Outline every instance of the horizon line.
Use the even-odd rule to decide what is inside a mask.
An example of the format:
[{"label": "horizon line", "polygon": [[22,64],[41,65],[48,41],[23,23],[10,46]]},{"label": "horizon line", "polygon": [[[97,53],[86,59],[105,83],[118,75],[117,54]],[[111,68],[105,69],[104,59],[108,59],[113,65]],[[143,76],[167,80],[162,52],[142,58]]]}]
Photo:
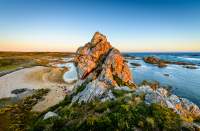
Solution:
[{"label": "horizon line", "polygon": [[[200,53],[200,51],[119,51],[122,53]],[[47,52],[52,53],[74,53],[77,51],[1,51],[0,49],[0,52],[7,52],[22,53],[35,53],[33,52],[42,53],[46,53],[44,52],[49,53]]]}]

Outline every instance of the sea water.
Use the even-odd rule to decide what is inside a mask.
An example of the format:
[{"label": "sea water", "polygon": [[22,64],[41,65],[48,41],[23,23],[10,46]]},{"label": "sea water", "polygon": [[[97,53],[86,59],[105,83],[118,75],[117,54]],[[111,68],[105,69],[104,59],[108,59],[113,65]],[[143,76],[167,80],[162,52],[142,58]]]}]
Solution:
[{"label": "sea water", "polygon": [[[177,95],[183,97],[187,98],[195,103],[200,106],[200,53],[125,53],[131,56],[136,56],[140,58],[142,58],[141,59],[133,60],[135,59],[129,59],[128,62],[133,74],[134,81],[138,84],[142,82],[143,80],[147,80],[158,81],[162,85],[172,86],[172,92]],[[181,62],[189,62],[197,65],[197,69],[191,69],[185,68],[181,65],[177,65],[171,64],[166,67],[162,68],[160,68],[156,66],[151,64],[145,63],[142,59],[144,56],[154,56],[165,60]],[[141,66],[135,67],[133,67],[130,63],[132,62],[141,64]],[[168,74],[170,76],[168,76],[164,74]]]}]

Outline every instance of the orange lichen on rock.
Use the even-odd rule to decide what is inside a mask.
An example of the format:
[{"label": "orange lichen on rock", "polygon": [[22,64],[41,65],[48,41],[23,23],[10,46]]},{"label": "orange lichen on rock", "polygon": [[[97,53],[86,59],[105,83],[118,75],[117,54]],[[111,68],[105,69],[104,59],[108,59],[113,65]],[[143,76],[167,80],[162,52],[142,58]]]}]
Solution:
[{"label": "orange lichen on rock", "polygon": [[88,78],[89,76],[93,78],[90,79],[97,79],[100,81],[104,82],[109,85],[114,86],[118,86],[117,82],[114,80],[114,76],[118,77],[123,83],[133,83],[132,79],[132,75],[130,69],[129,69],[127,64],[122,56],[118,50],[111,46],[109,42],[107,40],[106,36],[105,36],[98,32],[96,32],[93,37],[91,41],[84,46],[79,48],[76,53],[77,53],[77,55],[75,59],[75,62],[77,66],[78,75],[80,79],[84,80]]}]

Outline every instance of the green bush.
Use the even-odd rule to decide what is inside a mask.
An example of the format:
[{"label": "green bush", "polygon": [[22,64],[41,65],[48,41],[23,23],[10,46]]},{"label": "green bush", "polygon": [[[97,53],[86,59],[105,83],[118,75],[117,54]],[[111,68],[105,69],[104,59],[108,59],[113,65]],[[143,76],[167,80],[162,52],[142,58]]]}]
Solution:
[{"label": "green bush", "polygon": [[89,130],[96,131],[100,131],[102,130],[109,131],[115,128],[112,128],[111,123],[112,123],[110,119],[108,118],[110,117],[102,116],[103,117],[95,116],[90,116],[85,120],[86,121],[82,123],[78,128],[78,130],[83,131]]},{"label": "green bush", "polygon": [[46,120],[40,120],[36,123],[37,124],[33,126],[31,130],[36,131],[42,131],[46,130],[51,131],[61,130],[64,126],[66,122],[64,119],[57,117],[52,117]]},{"label": "green bush", "polygon": [[111,129],[118,130],[132,130],[136,128],[140,128],[144,130],[173,130],[179,130],[180,128],[181,121],[178,115],[176,115],[173,111],[169,109],[156,104],[154,104],[150,106],[148,106],[143,103],[141,103],[135,106],[125,104],[121,101],[123,103],[118,102],[114,104],[118,104],[120,105],[116,105],[110,109],[110,112],[108,112],[102,115],[98,116],[88,117],[87,122],[83,123],[81,126],[81,128],[89,130]]},{"label": "green bush", "polygon": [[85,89],[87,84],[91,82],[91,80],[87,80],[83,82],[76,90],[75,94],[77,94],[81,92]]},{"label": "green bush", "polygon": [[86,86],[84,85],[82,85],[78,87],[76,93],[77,94],[81,92],[85,89]]},{"label": "green bush", "polygon": [[103,102],[100,102],[96,103],[94,108],[95,112],[102,113],[108,109],[109,107],[108,108],[109,104],[108,106],[109,103],[108,102],[102,103]]},{"label": "green bush", "polygon": [[80,105],[76,104],[70,106],[68,105],[62,107],[58,112],[61,118],[57,120],[42,121],[36,122],[35,127],[34,125],[34,130],[40,130],[38,129],[47,130],[77,130],[81,131],[88,130],[92,131],[105,130],[134,130],[137,128],[143,130],[180,130],[181,124],[181,120],[178,115],[173,112],[172,110],[161,106],[157,104],[153,104],[149,106],[142,102],[138,103],[134,101],[134,97],[129,100],[131,102],[125,102],[127,96],[122,96],[115,100],[111,101],[102,102],[97,100],[89,103]]},{"label": "green bush", "polygon": [[126,93],[127,95],[127,91],[121,90],[117,90],[113,89],[112,92],[114,95],[114,96],[119,97],[121,97],[125,95]]},{"label": "green bush", "polygon": [[118,86],[127,86],[131,88],[135,87],[134,88],[137,86],[135,84],[127,82],[125,82],[120,78],[118,76],[114,75],[113,78],[116,82],[117,82]]},{"label": "green bush", "polygon": [[171,109],[163,107],[157,104],[152,104],[150,107],[152,115],[154,118],[156,122],[161,129],[172,130],[176,129],[177,130],[179,129],[181,124],[180,117],[171,110]]}]

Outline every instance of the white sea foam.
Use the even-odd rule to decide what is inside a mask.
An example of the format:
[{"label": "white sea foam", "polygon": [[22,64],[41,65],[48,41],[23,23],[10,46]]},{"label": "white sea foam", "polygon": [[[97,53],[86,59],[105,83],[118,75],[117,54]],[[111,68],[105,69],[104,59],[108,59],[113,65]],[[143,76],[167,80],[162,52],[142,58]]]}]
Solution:
[{"label": "white sea foam", "polygon": [[200,58],[196,58],[186,57],[179,57],[177,58],[188,60],[196,61],[200,61]]}]

